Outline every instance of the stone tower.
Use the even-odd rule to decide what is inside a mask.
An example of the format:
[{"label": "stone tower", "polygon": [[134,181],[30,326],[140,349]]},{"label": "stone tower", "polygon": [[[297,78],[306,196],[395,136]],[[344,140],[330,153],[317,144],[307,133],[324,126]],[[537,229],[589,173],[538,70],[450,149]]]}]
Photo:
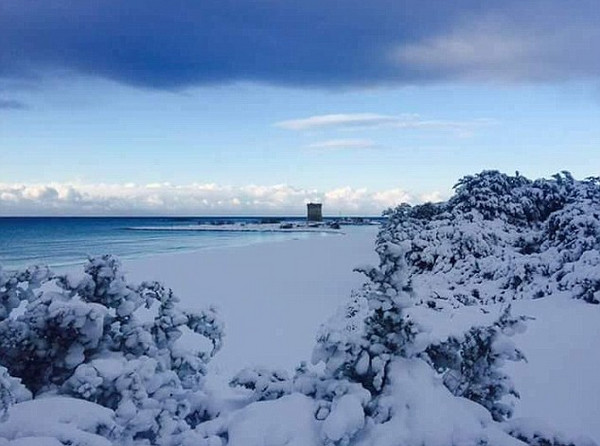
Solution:
[{"label": "stone tower", "polygon": [[308,203],[307,206],[307,220],[310,222],[318,222],[322,221],[322,204],[320,203]]}]

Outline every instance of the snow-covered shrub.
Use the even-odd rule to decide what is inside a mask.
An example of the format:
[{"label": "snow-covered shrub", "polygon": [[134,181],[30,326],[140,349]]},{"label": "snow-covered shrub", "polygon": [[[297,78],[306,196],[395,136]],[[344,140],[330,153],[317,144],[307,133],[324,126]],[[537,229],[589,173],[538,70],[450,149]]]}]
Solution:
[{"label": "snow-covered shrub", "polygon": [[9,407],[16,403],[29,400],[33,397],[30,391],[22,384],[20,379],[10,376],[7,369],[4,367],[0,366],[0,420],[1,422],[6,414],[7,414]]},{"label": "snow-covered shrub", "polygon": [[360,268],[371,279],[360,293],[355,294],[343,312],[337,314],[323,327],[318,337],[318,343],[313,354],[313,362],[324,361],[328,374],[333,378],[344,378],[362,385],[374,395],[380,392],[385,381],[386,367],[392,357],[405,355],[412,350],[415,337],[420,330],[407,316],[403,310],[412,304],[412,290],[405,274],[406,270],[402,246],[382,244],[380,249],[389,261],[378,268]]},{"label": "snow-covered shrub", "polygon": [[[226,432],[227,446],[323,446],[318,425],[315,421],[313,414],[314,401],[309,397],[298,394],[284,396],[275,400],[255,402],[232,414],[225,424],[218,427]],[[201,444],[197,446],[221,446],[216,444],[206,445]]]},{"label": "snow-covered shrub", "polygon": [[[155,282],[145,282],[139,285],[129,284],[121,272],[118,260],[111,256],[89,259],[82,278],[54,275],[44,268],[35,268],[21,272],[0,274],[0,300],[3,311],[0,321],[0,363],[12,376],[20,378],[25,386],[35,395],[51,392],[87,400],[115,411],[117,421],[123,428],[124,435],[136,440],[146,439],[152,444],[175,444],[203,418],[204,408],[195,406],[191,401],[203,401],[195,395],[202,393],[202,382],[207,363],[222,345],[222,324],[213,309],[191,313],[178,307],[178,299],[170,290]],[[177,343],[185,330],[209,342],[210,348],[206,350],[189,351]]]},{"label": "snow-covered shrub", "polygon": [[524,356],[508,338],[515,333],[525,330],[524,322],[527,318],[522,316],[518,317],[511,316],[509,305],[504,311],[498,320],[491,325],[474,327],[459,337],[453,336],[441,342],[429,345],[425,351],[425,356],[437,372],[442,374],[444,384],[454,395],[464,397],[480,404],[488,409],[495,420],[501,421],[511,417],[513,408],[511,402],[506,400],[507,396],[520,397],[508,375],[501,370],[505,360],[516,361],[523,360]]},{"label": "snow-covered shrub", "polygon": [[416,358],[395,358],[388,366],[388,380],[383,390],[377,399],[377,405],[371,416],[366,421],[365,426],[352,443],[353,446],[394,446],[398,445],[417,446],[446,446],[450,445],[471,446],[524,446],[524,443],[512,437],[505,432],[501,423],[495,422],[488,411],[483,406],[464,398],[456,398],[441,382],[433,369],[425,362]]},{"label": "snow-covered shrub", "polygon": [[[377,248],[380,258],[379,273],[384,275],[390,288],[397,287],[393,275],[399,261],[397,252],[401,250],[406,266],[404,272],[417,300],[435,308],[536,298],[562,293],[592,303],[600,303],[600,274],[595,266],[600,264],[600,181],[594,177],[578,182],[567,171],[548,179],[532,181],[520,175],[510,176],[494,171],[485,171],[479,174],[461,179],[455,187],[455,195],[446,202],[413,206],[404,204],[385,212],[388,219],[378,237]],[[377,279],[372,272],[367,272],[371,279]]]},{"label": "snow-covered shrub", "polygon": [[252,391],[253,400],[260,401],[277,399],[291,392],[293,383],[286,370],[270,370],[263,368],[245,368],[234,376],[230,383],[231,387],[242,387]]},{"label": "snow-covered shrub", "polygon": [[[306,417],[306,412],[310,413],[310,426],[305,426],[306,432],[294,434],[293,444],[303,445],[349,445],[354,436],[359,433],[366,423],[365,411],[371,400],[371,394],[360,384],[344,379],[332,378],[308,369],[305,363],[297,368],[294,377],[289,377],[276,372],[245,370],[238,374],[231,384],[252,390],[251,402],[282,404],[302,402],[303,414],[294,415]],[[314,437],[310,444],[302,442],[305,437]],[[246,438],[253,438],[255,433],[246,432]],[[253,412],[259,409],[252,404],[248,408]],[[260,407],[267,411],[271,410],[269,406]],[[288,424],[289,420],[282,420],[283,425]],[[260,419],[259,424],[265,422]]]},{"label": "snow-covered shrub", "polygon": [[[488,444],[519,444],[507,436],[492,420],[501,420],[511,415],[511,405],[502,399],[507,394],[518,395],[508,376],[501,371],[502,361],[522,359],[522,355],[506,338],[521,327],[523,317],[513,318],[507,309],[492,326],[475,327],[461,336],[433,344],[425,329],[407,311],[411,306],[421,303],[411,285],[404,253],[405,245],[383,244],[378,245],[381,262],[378,267],[358,268],[369,277],[369,282],[321,329],[312,362],[325,362],[325,371],[319,381],[329,383],[338,382],[364,389],[363,399],[353,396],[362,394],[355,389],[353,393],[336,395],[330,398],[324,418],[324,425],[330,421],[335,428],[326,437],[333,444],[352,444],[358,438],[369,438],[368,444],[384,432],[393,433],[411,439],[405,444],[445,444],[449,441],[454,441],[451,433],[464,423],[478,425],[478,429],[463,434],[474,444],[486,441],[493,434],[496,438]],[[435,440],[427,437],[427,430],[403,425],[407,420],[430,416],[419,411],[432,410],[409,399],[405,390],[397,392],[398,375],[402,367],[422,371],[427,365],[420,357],[426,358],[431,366],[444,375],[443,383],[448,390],[436,389],[436,372],[429,369],[427,379],[402,372],[402,386],[423,386],[418,391],[434,395],[450,407],[461,408],[461,412],[448,423],[448,435]],[[474,406],[462,407],[462,403],[451,401],[451,395],[464,397],[489,410],[486,421],[476,421],[482,416]],[[347,426],[337,419],[344,418],[332,409],[338,407],[352,415],[347,417],[356,421]],[[413,390],[414,398],[419,399],[419,393]],[[362,407],[362,419],[357,415]]]},{"label": "snow-covered shrub", "polygon": [[22,302],[28,302],[36,298],[35,290],[39,289],[41,284],[49,280],[51,273],[48,268],[40,266],[29,268],[23,271],[9,273],[3,270],[0,264],[0,321],[6,319],[13,310],[20,306]]},{"label": "snow-covered shrub", "polygon": [[114,414],[112,410],[90,402],[78,399],[61,396],[48,396],[15,404],[10,409],[6,420],[0,424],[0,445],[5,446],[37,445],[42,446],[103,446],[124,445],[119,441],[122,437],[120,427],[115,423]]}]

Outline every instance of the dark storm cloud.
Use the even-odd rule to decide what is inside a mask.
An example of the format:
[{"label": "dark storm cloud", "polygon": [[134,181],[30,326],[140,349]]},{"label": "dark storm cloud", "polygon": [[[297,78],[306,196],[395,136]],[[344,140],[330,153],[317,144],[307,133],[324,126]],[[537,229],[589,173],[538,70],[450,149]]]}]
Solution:
[{"label": "dark storm cloud", "polygon": [[174,88],[200,84],[245,80],[287,85],[330,87],[463,80],[514,82],[597,77],[600,72],[600,33],[597,26],[600,10],[597,0],[569,2],[562,0],[528,1],[366,0],[170,0],[3,0],[0,4],[0,78],[10,79],[54,73],[74,72],[104,77],[135,85],[156,88]]}]

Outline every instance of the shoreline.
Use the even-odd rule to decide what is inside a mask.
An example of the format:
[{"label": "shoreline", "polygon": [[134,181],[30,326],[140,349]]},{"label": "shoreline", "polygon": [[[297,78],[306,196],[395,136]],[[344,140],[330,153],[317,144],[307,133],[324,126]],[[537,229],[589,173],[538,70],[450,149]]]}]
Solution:
[{"label": "shoreline", "polygon": [[[274,238],[267,240],[245,240],[238,243],[233,243],[218,245],[212,245],[175,248],[171,250],[161,251],[152,251],[134,254],[116,255],[123,264],[140,260],[159,258],[165,256],[177,256],[187,254],[197,254],[217,250],[233,250],[245,247],[276,243],[284,243],[294,241],[303,240],[319,236],[325,237],[329,237],[337,235],[342,236],[347,234],[339,231],[335,232],[297,231],[285,233],[291,237],[287,238]],[[88,258],[83,256],[80,260],[66,263],[51,263],[47,265],[54,271],[59,272],[70,271],[81,267]],[[274,231],[270,232],[264,231],[265,233],[278,235],[284,233],[284,231]],[[13,268],[5,268],[8,270],[13,270]],[[234,232],[245,232],[243,231],[231,231]],[[249,232],[260,232],[258,231],[246,231]],[[200,232],[209,232],[207,231],[197,231]]]},{"label": "shoreline", "polygon": [[[318,233],[339,234],[354,230],[355,225],[345,223],[343,229],[326,222],[315,227],[288,218],[284,222],[272,223],[224,217],[220,220],[205,218],[198,225],[181,219],[142,219],[136,218],[112,219],[108,218],[94,219],[89,218],[73,220],[68,218],[44,219],[29,219],[24,223],[0,219],[0,264],[6,270],[14,271],[38,264],[44,264],[59,271],[80,265],[89,257],[112,253],[123,259],[135,259],[149,256],[209,249],[224,245],[235,247],[251,244],[307,237]],[[169,220],[176,221],[172,225]]]},{"label": "shoreline", "polygon": [[304,227],[305,228],[280,228],[278,224],[276,227],[264,227],[265,225],[258,225],[254,227],[243,226],[239,227],[223,227],[211,225],[198,225],[194,226],[183,226],[143,227],[126,227],[125,230],[132,231],[137,231],[176,232],[235,232],[275,233],[316,233],[339,234],[346,234],[342,231],[333,229]]}]

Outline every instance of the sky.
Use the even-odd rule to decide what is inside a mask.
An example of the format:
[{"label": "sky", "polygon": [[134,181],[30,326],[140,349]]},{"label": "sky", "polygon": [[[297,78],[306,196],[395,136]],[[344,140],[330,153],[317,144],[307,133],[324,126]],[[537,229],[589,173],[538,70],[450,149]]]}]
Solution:
[{"label": "sky", "polygon": [[173,0],[169,2],[150,0],[3,0],[0,4],[0,215],[303,215],[307,201],[323,201],[325,215],[379,215],[383,209],[404,202],[415,203],[446,199],[459,178],[489,168],[539,178],[567,169],[579,178],[600,174],[600,5],[597,1],[533,0],[529,1],[353,0]]}]

